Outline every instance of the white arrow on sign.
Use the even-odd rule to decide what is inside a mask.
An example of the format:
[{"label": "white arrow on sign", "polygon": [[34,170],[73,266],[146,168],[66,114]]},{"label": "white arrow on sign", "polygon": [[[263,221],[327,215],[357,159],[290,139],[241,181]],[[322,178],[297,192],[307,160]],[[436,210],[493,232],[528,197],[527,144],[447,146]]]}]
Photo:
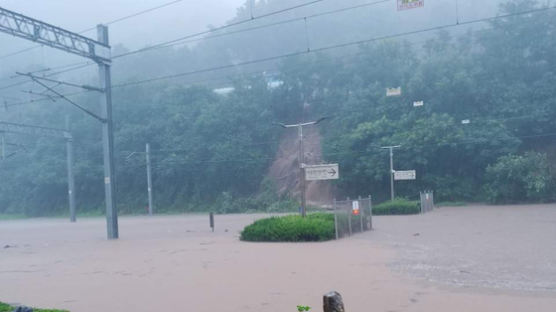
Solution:
[{"label": "white arrow on sign", "polygon": [[339,164],[326,164],[324,165],[316,165],[304,166],[305,172],[305,178],[307,181],[326,180],[330,180],[339,179]]}]

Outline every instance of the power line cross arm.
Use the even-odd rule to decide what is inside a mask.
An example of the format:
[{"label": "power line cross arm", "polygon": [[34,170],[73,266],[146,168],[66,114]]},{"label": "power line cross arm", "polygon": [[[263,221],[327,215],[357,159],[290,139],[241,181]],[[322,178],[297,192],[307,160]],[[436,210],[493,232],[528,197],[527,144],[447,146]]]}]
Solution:
[{"label": "power line cross arm", "polygon": [[[26,74],[20,73],[18,71],[18,75],[28,76],[29,77],[34,81],[45,88],[47,90],[53,93],[58,97],[63,99],[84,112],[103,123],[107,122],[106,118],[101,117],[82,106],[76,103],[68,98],[62,94],[58,92],[44,83],[40,81],[40,78],[30,74]],[[89,90],[93,89],[90,86],[88,90]],[[102,90],[100,89],[96,89],[95,87],[95,90]],[[55,80],[51,80],[49,81],[53,81]],[[83,86],[80,87],[84,88]],[[52,97],[49,98],[53,99]],[[76,86],[78,85],[73,85]]]}]

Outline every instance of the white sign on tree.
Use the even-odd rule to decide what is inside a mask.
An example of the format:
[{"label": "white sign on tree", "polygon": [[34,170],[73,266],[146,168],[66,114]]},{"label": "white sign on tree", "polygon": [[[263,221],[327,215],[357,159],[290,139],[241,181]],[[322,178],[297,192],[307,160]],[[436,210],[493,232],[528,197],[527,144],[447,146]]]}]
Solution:
[{"label": "white sign on tree", "polygon": [[396,87],[398,88],[387,88],[386,91],[386,95],[387,97],[396,96],[400,96],[402,93],[402,88],[400,87]]},{"label": "white sign on tree", "polygon": [[326,164],[324,165],[312,165],[304,167],[305,173],[305,179],[308,181],[326,180],[330,180],[339,179],[339,164]]},{"label": "white sign on tree", "polygon": [[414,170],[410,170],[408,171],[395,171],[394,174],[394,179],[398,181],[405,180],[416,180],[416,171]]}]

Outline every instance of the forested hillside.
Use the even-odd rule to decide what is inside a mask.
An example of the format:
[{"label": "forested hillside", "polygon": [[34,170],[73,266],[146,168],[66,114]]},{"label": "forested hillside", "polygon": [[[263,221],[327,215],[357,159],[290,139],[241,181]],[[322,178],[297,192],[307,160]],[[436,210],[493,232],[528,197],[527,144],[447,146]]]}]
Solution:
[{"label": "forested hillside", "polygon": [[[377,41],[369,39],[431,26],[432,16],[425,16],[406,27],[385,27],[398,14],[395,10],[376,22],[382,26],[373,34],[334,15],[321,24],[338,26],[308,42],[298,28],[278,32],[270,46],[268,33],[257,31],[133,55],[114,63],[114,109],[118,206],[123,213],[144,212],[146,204],[145,143],[151,143],[156,206],[159,211],[196,211],[214,209],[223,212],[236,212],[248,209],[265,209],[279,201],[288,202],[289,197],[277,194],[267,174],[284,132],[275,122],[295,122],[329,116],[319,127],[322,137],[324,161],[340,163],[341,179],[336,182],[337,197],[373,194],[378,202],[389,197],[388,153],[381,146],[402,145],[395,153],[395,168],[401,170],[416,169],[417,181],[397,183],[397,194],[414,198],[420,190],[433,189],[439,201],[543,202],[556,200],[555,164],[556,146],[556,9],[539,10],[543,4],[532,1],[513,0],[489,15],[508,15],[469,27],[461,26],[409,36],[398,36]],[[7,135],[7,159],[0,162],[0,213],[24,213],[31,216],[56,214],[66,211],[67,195],[64,140]],[[0,120],[63,127],[65,115],[69,114],[74,135],[78,207],[80,211],[100,211],[103,204],[102,153],[99,124],[62,100],[11,106],[0,113]],[[307,50],[307,43],[311,52],[207,73],[201,69]],[[88,108],[97,109],[99,96],[89,92],[71,97]],[[280,0],[257,1],[255,15],[282,7]],[[173,79],[158,79],[145,83],[146,78],[173,74],[177,72],[187,73]],[[402,96],[386,97],[386,88],[402,87]],[[238,11],[237,21],[249,16],[251,10],[246,6]],[[453,8],[446,6],[433,14],[450,13]],[[225,93],[215,93],[214,88],[229,87]],[[368,41],[346,46],[341,44],[359,40]],[[424,106],[414,107],[414,101],[424,101]],[[339,45],[333,49],[318,49],[330,45]],[[303,12],[282,19],[304,16]],[[358,16],[363,18],[366,11],[360,9]],[[84,74],[83,81],[95,81]],[[280,40],[296,43],[279,44]],[[322,7],[323,12],[334,8]]]}]

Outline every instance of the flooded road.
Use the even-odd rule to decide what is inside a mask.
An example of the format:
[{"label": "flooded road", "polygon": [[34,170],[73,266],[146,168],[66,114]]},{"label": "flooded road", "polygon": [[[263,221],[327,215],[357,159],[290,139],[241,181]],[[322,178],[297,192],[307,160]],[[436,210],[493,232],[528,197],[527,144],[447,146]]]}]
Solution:
[{"label": "flooded road", "polygon": [[120,219],[121,240],[112,241],[105,240],[105,219],[81,219],[75,224],[56,219],[21,220],[0,222],[0,245],[9,247],[0,249],[0,301],[45,307],[65,308],[74,312],[127,311],[295,311],[297,305],[308,305],[321,312],[322,294],[335,289],[343,295],[348,312],[367,311],[554,311],[556,296],[554,289],[554,246],[556,215],[553,206],[516,207],[472,207],[442,208],[424,216],[375,217],[376,230],[339,241],[297,244],[273,243],[243,243],[237,239],[243,226],[265,215],[236,215],[216,216],[216,231],[212,233],[208,225],[208,216],[201,215],[142,217],[125,217]]}]

